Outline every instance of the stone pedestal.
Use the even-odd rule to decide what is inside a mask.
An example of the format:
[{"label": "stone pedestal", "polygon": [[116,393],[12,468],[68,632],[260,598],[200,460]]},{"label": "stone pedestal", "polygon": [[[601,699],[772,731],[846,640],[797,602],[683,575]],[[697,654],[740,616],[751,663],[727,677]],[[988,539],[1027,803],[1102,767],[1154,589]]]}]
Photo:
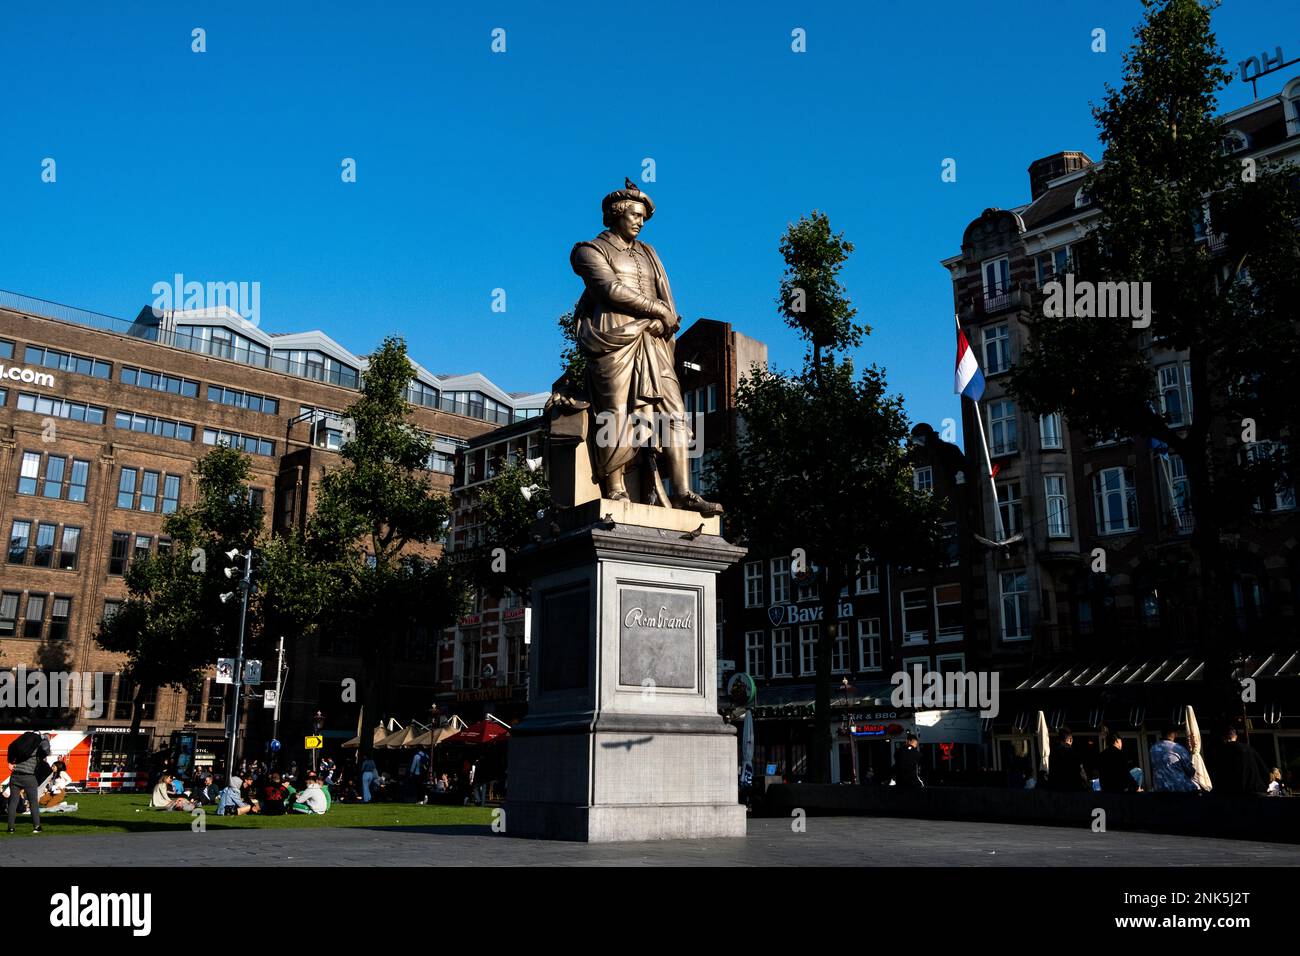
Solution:
[{"label": "stone pedestal", "polygon": [[532,580],[532,630],[529,715],[511,732],[505,828],[508,835],[596,842],[745,836],[746,813],[738,801],[736,732],[716,712],[716,575],[746,553],[719,537],[719,521],[690,512],[598,499],[559,513],[559,530],[520,555]]}]

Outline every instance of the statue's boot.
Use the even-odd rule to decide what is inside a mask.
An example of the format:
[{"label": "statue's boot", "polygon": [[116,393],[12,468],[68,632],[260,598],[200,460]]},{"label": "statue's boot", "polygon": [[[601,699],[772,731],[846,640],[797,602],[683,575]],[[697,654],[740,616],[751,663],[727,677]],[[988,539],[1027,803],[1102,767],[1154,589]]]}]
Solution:
[{"label": "statue's boot", "polygon": [[678,509],[695,511],[706,517],[720,516],[725,509],[718,503],[709,501],[693,491],[689,491],[673,496],[672,501],[673,506]]}]

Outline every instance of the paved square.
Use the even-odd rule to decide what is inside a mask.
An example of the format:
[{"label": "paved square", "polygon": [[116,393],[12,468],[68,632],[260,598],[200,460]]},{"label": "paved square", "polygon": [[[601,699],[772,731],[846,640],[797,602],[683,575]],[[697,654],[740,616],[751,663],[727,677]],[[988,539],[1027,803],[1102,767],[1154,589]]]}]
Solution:
[{"label": "paved square", "polygon": [[959,822],[856,817],[807,818],[805,833],[792,832],[790,820],[751,819],[747,839],[592,845],[514,839],[477,826],[292,830],[213,830],[9,839],[4,844],[5,864],[60,867],[133,866],[635,866],[1100,866],[1300,866],[1300,852],[1290,845],[1126,832],[1093,833],[1089,830]]}]

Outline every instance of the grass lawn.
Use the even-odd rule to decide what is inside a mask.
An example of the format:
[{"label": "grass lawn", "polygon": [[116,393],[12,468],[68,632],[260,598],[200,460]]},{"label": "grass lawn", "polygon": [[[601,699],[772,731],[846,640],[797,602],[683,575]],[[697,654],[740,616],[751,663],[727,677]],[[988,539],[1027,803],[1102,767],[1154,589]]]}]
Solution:
[{"label": "grass lawn", "polygon": [[[293,813],[282,816],[216,816],[215,807],[205,808],[204,823],[207,829],[280,829],[291,828],[489,825],[492,821],[492,808],[395,803],[345,804],[335,802],[327,814],[320,816]],[[42,836],[66,834],[105,834],[189,829],[198,817],[179,811],[155,811],[148,808],[150,794],[73,794],[69,801],[78,805],[78,811],[70,813],[42,813]],[[15,837],[33,838],[30,815],[17,817]],[[0,839],[11,838],[0,828]]]}]

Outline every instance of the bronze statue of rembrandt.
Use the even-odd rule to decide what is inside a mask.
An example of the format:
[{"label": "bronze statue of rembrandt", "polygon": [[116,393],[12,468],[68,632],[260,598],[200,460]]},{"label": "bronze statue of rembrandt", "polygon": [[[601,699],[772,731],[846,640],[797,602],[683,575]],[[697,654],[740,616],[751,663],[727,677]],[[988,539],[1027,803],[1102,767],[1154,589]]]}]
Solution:
[{"label": "bronze statue of rembrandt", "polygon": [[[571,265],[586,287],[575,309],[576,341],[586,358],[586,395],[598,426],[588,440],[594,480],[600,483],[602,497],[613,500],[630,500],[625,478],[630,467],[654,468],[653,455],[666,459],[672,489],[671,506],[710,516],[721,514],[723,508],[691,490],[688,463],[691,432],[675,367],[674,335],[681,324],[663,264],[653,248],[637,238],[644,224],[654,215],[655,207],[650,197],[626,179],[626,187],[606,195],[601,205],[605,230],[593,239],[576,244],[571,254]],[[653,487],[653,476],[640,487]],[[658,503],[651,492],[647,503]]]}]

